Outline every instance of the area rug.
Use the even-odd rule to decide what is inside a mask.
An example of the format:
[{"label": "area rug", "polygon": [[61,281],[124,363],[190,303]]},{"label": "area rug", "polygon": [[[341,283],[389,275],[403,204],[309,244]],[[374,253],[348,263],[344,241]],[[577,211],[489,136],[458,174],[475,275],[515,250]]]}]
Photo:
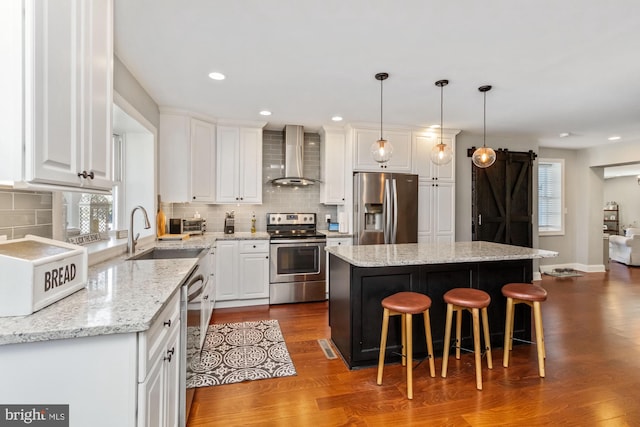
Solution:
[{"label": "area rug", "polygon": [[562,277],[560,278],[569,277],[580,277],[583,275],[577,272],[579,271],[569,268],[557,268],[550,271],[544,273],[544,274],[555,277]]},{"label": "area rug", "polygon": [[[187,349],[187,353],[191,355],[189,365],[187,369],[187,388],[202,387],[236,383],[246,381],[297,375],[296,371],[288,351],[277,320],[264,320],[260,321],[209,325],[203,349],[200,354],[196,348]],[[188,328],[187,334],[199,334],[199,328]]]}]

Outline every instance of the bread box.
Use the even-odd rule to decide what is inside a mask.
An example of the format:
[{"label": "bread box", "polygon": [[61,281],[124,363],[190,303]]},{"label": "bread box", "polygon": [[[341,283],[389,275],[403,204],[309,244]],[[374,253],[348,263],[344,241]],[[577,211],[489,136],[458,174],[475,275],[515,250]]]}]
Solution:
[{"label": "bread box", "polygon": [[49,305],[63,298],[84,287],[87,281],[87,248],[37,236],[28,235],[24,238],[0,242],[0,316],[11,316],[28,315]]}]

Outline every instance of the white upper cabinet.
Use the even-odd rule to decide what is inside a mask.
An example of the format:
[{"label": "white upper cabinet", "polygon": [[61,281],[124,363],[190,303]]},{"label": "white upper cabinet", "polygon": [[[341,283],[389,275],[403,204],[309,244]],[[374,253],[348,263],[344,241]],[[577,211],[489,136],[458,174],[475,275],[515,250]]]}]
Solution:
[{"label": "white upper cabinet", "polygon": [[8,128],[4,130],[7,148],[0,162],[0,180],[13,181],[17,185],[38,183],[106,190],[111,190],[112,183],[113,0],[61,0],[56,2],[38,1],[24,1],[24,16],[21,2],[4,2],[0,15],[0,24],[15,42],[11,48],[3,49],[1,56],[9,74],[0,85],[3,95],[0,103],[2,114],[7,120]]},{"label": "white upper cabinet", "polygon": [[215,125],[199,120],[191,118],[191,160],[190,164],[191,168],[191,200],[195,202],[215,202],[215,151],[216,147],[215,143],[216,133]]},{"label": "white upper cabinet", "polygon": [[353,171],[391,172],[410,173],[412,169],[412,135],[411,130],[396,128],[384,129],[383,137],[392,144],[393,152],[390,160],[384,164],[378,163],[374,160],[371,154],[371,145],[375,142],[380,139],[380,128],[358,126],[351,129],[351,137],[353,142],[354,154],[354,158]]},{"label": "white upper cabinet", "polygon": [[455,139],[459,131],[455,130],[443,130],[442,135],[442,139],[445,144],[450,145],[454,153],[452,161],[446,165],[437,165],[431,161],[431,150],[440,140],[440,133],[438,129],[431,132],[413,132],[413,138],[416,155],[414,161],[414,173],[418,174],[421,179],[438,180],[442,180],[451,182],[455,180]]},{"label": "white upper cabinet", "polygon": [[262,128],[228,126],[217,126],[216,170],[216,203],[234,203],[257,204],[262,203]]},{"label": "white upper cabinet", "polygon": [[164,202],[208,202],[213,203],[215,199],[215,170],[216,128],[214,124],[201,120],[193,118],[183,113],[161,113],[160,118],[159,161],[159,192]]},{"label": "white upper cabinet", "polygon": [[320,202],[327,205],[343,205],[345,201],[345,133],[343,129],[322,128],[320,132],[321,139],[320,154],[321,175],[320,192]]}]

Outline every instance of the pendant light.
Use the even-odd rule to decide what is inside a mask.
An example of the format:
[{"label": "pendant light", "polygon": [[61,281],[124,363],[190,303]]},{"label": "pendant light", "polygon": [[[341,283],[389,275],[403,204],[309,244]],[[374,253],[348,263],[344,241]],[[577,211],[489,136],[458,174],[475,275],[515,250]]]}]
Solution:
[{"label": "pendant light", "polygon": [[432,162],[438,165],[445,165],[451,162],[453,156],[453,152],[451,146],[444,143],[443,140],[443,87],[449,84],[449,80],[440,80],[434,83],[436,86],[440,87],[440,110],[441,114],[440,121],[440,139],[438,143],[432,149],[431,154],[431,158]]},{"label": "pendant light", "polygon": [[388,73],[379,73],[374,76],[380,83],[380,139],[371,145],[371,154],[374,160],[379,163],[385,163],[390,160],[393,152],[392,144],[383,138],[383,81],[389,77]]},{"label": "pendant light", "polygon": [[480,168],[486,168],[490,166],[495,162],[496,158],[496,153],[492,148],[486,147],[486,92],[491,90],[492,86],[486,85],[478,88],[479,91],[483,93],[484,97],[484,114],[483,137],[483,147],[479,148],[475,150],[472,156],[472,160],[473,164]]}]

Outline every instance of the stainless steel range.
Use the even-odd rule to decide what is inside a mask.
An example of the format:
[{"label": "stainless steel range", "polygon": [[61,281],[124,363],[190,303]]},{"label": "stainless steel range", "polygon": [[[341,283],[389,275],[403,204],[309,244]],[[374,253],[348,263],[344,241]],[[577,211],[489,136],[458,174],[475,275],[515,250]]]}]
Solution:
[{"label": "stainless steel range", "polygon": [[316,231],[316,213],[268,213],[267,218],[267,231],[270,236],[270,304],[277,304],[326,300],[325,255],[326,236]]}]

